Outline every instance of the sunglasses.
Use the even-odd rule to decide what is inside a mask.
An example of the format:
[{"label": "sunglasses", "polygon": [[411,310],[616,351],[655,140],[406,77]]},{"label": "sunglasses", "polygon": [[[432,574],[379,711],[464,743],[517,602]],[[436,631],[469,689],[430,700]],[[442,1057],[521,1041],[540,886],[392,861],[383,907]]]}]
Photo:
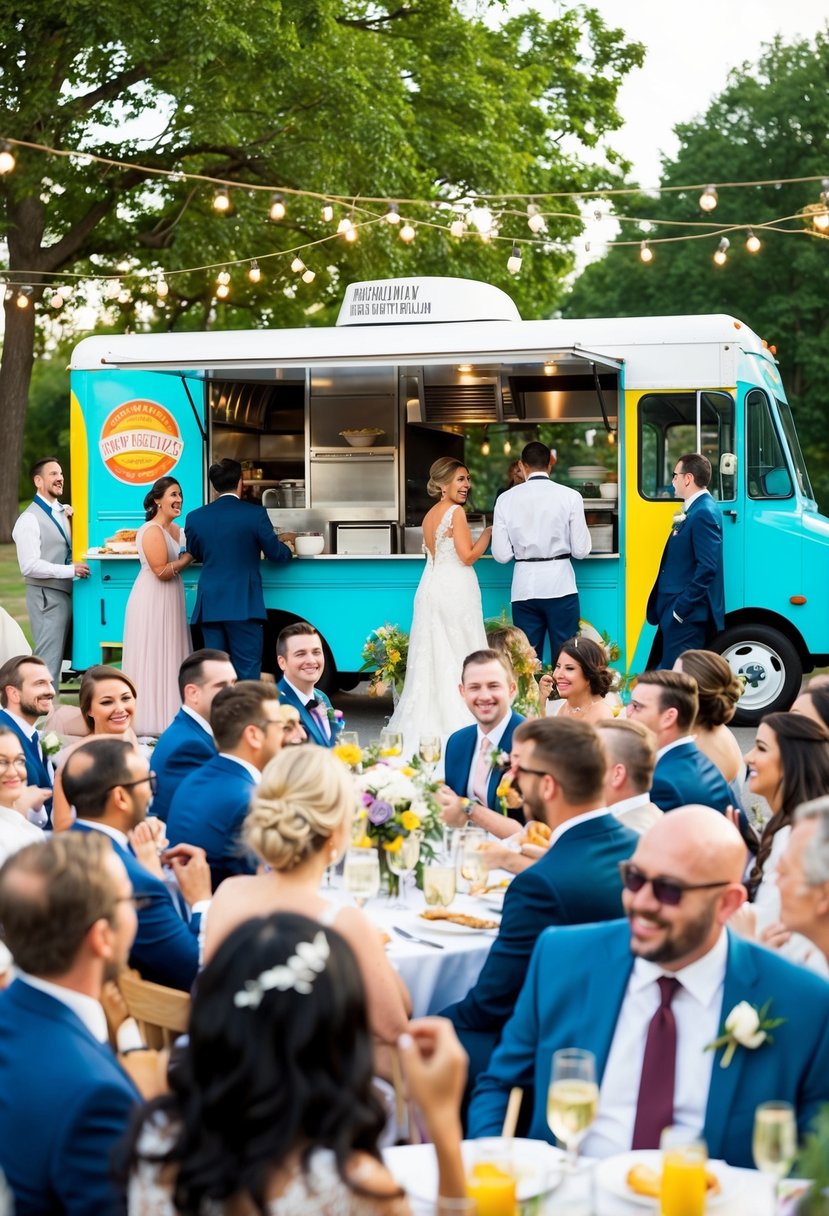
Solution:
[{"label": "sunglasses", "polygon": [[645,885],[650,884],[654,898],[661,904],[668,906],[675,906],[679,905],[686,891],[711,889],[731,885],[728,881],[698,884],[688,884],[672,878],[650,878],[629,861],[619,863],[619,868],[624,888],[632,893],[638,893]]}]

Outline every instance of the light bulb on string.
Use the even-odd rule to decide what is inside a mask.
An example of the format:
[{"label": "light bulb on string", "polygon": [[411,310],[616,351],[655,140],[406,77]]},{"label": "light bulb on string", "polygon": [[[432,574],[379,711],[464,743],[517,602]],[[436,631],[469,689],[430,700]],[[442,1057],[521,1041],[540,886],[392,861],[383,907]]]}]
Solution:
[{"label": "light bulb on string", "polygon": [[282,194],[277,192],[272,195],[271,203],[268,216],[271,221],[277,222],[283,219],[286,214],[286,208]]},{"label": "light bulb on string", "polygon": [[480,207],[476,206],[471,208],[468,214],[469,221],[478,231],[481,236],[485,237],[491,234],[493,223],[493,218],[491,210],[486,207]]},{"label": "light bulb on string", "polygon": [[538,234],[542,232],[546,229],[546,223],[544,218],[535,204],[529,204],[527,208],[528,220],[528,225],[530,229],[534,234]]},{"label": "light bulb on string", "polygon": [[5,289],[4,296],[4,302],[10,302],[14,295],[14,289],[8,284]]},{"label": "light bulb on string", "polygon": [[713,260],[717,266],[721,266],[725,265],[727,261],[727,252],[730,245],[728,238],[723,237],[720,241],[717,249],[713,256]]},{"label": "light bulb on string", "polygon": [[397,204],[390,202],[384,218],[389,224],[395,225],[401,223],[401,218]]},{"label": "light bulb on string", "polygon": [[329,203],[325,203],[321,209],[321,217],[324,222],[328,223],[332,222],[334,215],[334,207]]},{"label": "light bulb on string", "polygon": [[348,217],[343,217],[339,222],[337,228],[337,233],[345,237],[349,231],[353,228],[352,220]]},{"label": "light bulb on string", "polygon": [[0,175],[5,175],[13,171],[16,165],[16,160],[10,144],[6,142],[0,143]]},{"label": "light bulb on string", "polygon": [[509,439],[504,441],[503,448],[503,453],[506,457],[510,455],[512,450],[511,443]]},{"label": "light bulb on string", "polygon": [[718,196],[716,188],[711,184],[705,187],[699,199],[699,205],[701,210],[707,213],[712,212],[716,207],[718,203]]},{"label": "light bulb on string", "polygon": [[757,236],[753,233],[752,229],[748,229],[746,242],[745,245],[748,252],[755,255],[762,247],[761,242]]},{"label": "light bulb on string", "polygon": [[649,245],[647,240],[643,240],[640,245],[639,257],[643,263],[648,264],[653,260],[654,255]]},{"label": "light bulb on string", "polygon": [[262,272],[255,258],[251,263],[248,272],[248,278],[251,283],[256,283],[261,282]]},{"label": "light bulb on string", "polygon": [[215,191],[212,202],[213,209],[221,214],[227,214],[231,208],[231,202],[228,190],[223,187]]},{"label": "light bulb on string", "polygon": [[291,267],[292,272],[299,274],[306,269],[305,264],[299,256],[295,256],[291,263]]},{"label": "light bulb on string", "polygon": [[829,228],[829,178],[823,178],[821,184],[821,193],[818,207],[813,211],[812,222],[814,227],[821,232],[826,232]]},{"label": "light bulb on string", "polygon": [[226,286],[230,284],[231,279],[230,272],[223,270],[217,274],[217,284]]},{"label": "light bulb on string", "polygon": [[344,231],[344,239],[349,243],[355,243],[359,237],[359,232],[357,226],[352,222],[350,222],[350,226]]},{"label": "light bulb on string", "polygon": [[491,447],[489,439],[485,432],[481,447],[481,455],[485,457],[489,456],[491,451]]},{"label": "light bulb on string", "polygon": [[463,218],[457,217],[450,223],[449,227],[450,235],[458,240],[463,237],[467,230],[467,225]]},{"label": "light bulb on string", "polygon": [[314,271],[310,268],[306,268],[301,276],[302,280],[307,284],[313,282],[316,276]]},{"label": "light bulb on string", "polygon": [[56,289],[52,293],[50,299],[50,306],[57,310],[64,306],[65,300],[60,291]]},{"label": "light bulb on string", "polygon": [[167,297],[169,293],[169,286],[162,274],[156,282],[155,286],[156,294],[159,299],[163,299]]},{"label": "light bulb on string", "polygon": [[399,235],[400,239],[405,243],[410,244],[415,238],[416,233],[414,227],[407,219],[400,228]]},{"label": "light bulb on string", "polygon": [[223,300],[229,297],[230,292],[230,288],[229,284],[220,282],[216,284],[215,293],[217,299]]},{"label": "light bulb on string", "polygon": [[19,290],[16,300],[17,309],[23,310],[28,309],[31,303],[32,287],[26,286]]},{"label": "light bulb on string", "polygon": [[513,243],[512,250],[507,262],[507,268],[509,273],[516,274],[520,272],[522,264],[522,259],[519,247],[516,243]]}]

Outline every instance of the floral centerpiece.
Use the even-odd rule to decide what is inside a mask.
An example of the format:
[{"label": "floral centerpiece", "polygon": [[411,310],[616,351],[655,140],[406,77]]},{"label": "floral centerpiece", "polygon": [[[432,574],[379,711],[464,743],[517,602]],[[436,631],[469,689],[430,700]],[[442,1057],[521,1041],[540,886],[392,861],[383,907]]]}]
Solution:
[{"label": "floral centerpiece", "polygon": [[396,625],[384,624],[373,631],[367,639],[362,650],[363,663],[359,671],[373,671],[367,693],[372,696],[384,696],[390,687],[398,697],[402,691],[405,678],[408,654],[409,636]]},{"label": "floral centerpiece", "polygon": [[387,857],[401,849],[404,840],[411,832],[419,829],[422,834],[420,860],[415,872],[417,884],[422,887],[422,865],[434,856],[434,845],[442,839],[442,828],[435,794],[437,783],[429,781],[418,758],[398,768],[376,760],[376,749],[365,749],[363,771],[354,777],[359,799],[353,834],[355,847],[377,847],[381,873],[385,878],[385,884],[390,893],[397,893],[400,877],[392,872],[387,863]]},{"label": "floral centerpiece", "polygon": [[501,617],[486,621],[485,630],[489,644],[496,649],[505,651],[516,680],[517,690],[512,709],[526,717],[540,716],[540,697],[537,676],[541,671],[542,665],[524,632],[512,625],[504,612]]}]

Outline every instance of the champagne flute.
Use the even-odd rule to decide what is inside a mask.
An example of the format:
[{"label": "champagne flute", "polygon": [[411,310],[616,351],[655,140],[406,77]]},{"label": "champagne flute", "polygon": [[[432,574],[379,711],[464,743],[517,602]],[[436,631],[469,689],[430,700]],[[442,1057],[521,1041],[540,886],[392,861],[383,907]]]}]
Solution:
[{"label": "champagne flute", "polygon": [[406,908],[405,893],[405,883],[408,876],[414,869],[419,859],[422,840],[422,832],[418,830],[413,830],[403,837],[400,849],[395,852],[387,852],[386,859],[390,871],[400,877],[399,890],[399,899],[394,906],[400,908]]},{"label": "champagne flute", "polygon": [[790,1103],[782,1101],[767,1101],[756,1107],[752,1143],[752,1153],[755,1164],[762,1173],[770,1175],[772,1187],[772,1212],[777,1213],[779,1184],[788,1173],[793,1163],[797,1149],[797,1129],[794,1110]]},{"label": "champagne flute", "polygon": [[435,766],[441,758],[442,750],[441,739],[439,735],[420,735],[418,753],[426,768],[427,776],[431,781]]},{"label": "champagne flute", "polygon": [[401,732],[386,728],[382,728],[380,735],[380,755],[384,758],[394,758],[400,756],[403,750],[403,736]]},{"label": "champagne flute", "polygon": [[353,897],[358,907],[362,907],[368,899],[374,898],[378,894],[380,887],[380,877],[379,860],[376,850],[372,848],[350,848],[346,855],[343,874],[344,887]]},{"label": "champagne flute", "polygon": [[547,1118],[550,1128],[557,1139],[565,1144],[569,1169],[575,1170],[578,1158],[578,1148],[585,1133],[595,1120],[598,1112],[599,1089],[595,1077],[595,1057],[592,1052],[580,1049],[570,1048],[557,1051],[553,1054],[550,1085],[548,1091]]}]

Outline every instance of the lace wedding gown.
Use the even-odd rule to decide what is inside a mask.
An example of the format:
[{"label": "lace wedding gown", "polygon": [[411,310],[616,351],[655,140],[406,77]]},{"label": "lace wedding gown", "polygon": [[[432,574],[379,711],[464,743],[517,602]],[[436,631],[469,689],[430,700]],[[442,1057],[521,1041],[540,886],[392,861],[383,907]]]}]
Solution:
[{"label": "lace wedding gown", "polygon": [[415,598],[404,688],[389,727],[404,733],[404,756],[416,755],[420,736],[426,734],[440,735],[444,744],[450,733],[475,722],[459,694],[463,660],[469,653],[487,647],[479,583],[473,567],[464,565],[458,556],[450,531],[453,517],[462,506],[447,509],[436,530],[434,559],[424,544],[425,566]]}]

